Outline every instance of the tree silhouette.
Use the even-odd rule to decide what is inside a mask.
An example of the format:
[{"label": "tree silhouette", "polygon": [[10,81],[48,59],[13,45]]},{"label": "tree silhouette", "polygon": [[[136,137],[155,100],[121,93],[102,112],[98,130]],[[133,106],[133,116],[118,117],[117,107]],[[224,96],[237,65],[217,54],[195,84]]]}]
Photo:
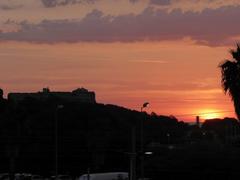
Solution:
[{"label": "tree silhouette", "polygon": [[238,43],[237,46],[236,50],[233,49],[231,50],[230,51],[231,54],[233,59],[231,60],[226,60],[219,65],[221,69],[222,79],[221,79],[223,90],[224,88],[225,93],[228,93],[232,99],[232,100],[234,104],[235,112],[237,116],[239,121],[240,121],[240,48]]}]

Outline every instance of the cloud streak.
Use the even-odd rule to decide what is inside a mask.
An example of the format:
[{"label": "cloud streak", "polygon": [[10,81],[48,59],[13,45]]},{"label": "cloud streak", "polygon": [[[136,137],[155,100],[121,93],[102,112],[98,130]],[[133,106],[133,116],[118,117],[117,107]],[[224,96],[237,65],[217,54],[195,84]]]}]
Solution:
[{"label": "cloud streak", "polygon": [[225,7],[214,10],[207,9],[200,13],[196,13],[192,12],[184,13],[180,10],[176,10],[170,13],[164,10],[155,10],[152,8],[147,8],[142,13],[137,15],[131,14],[115,16],[106,15],[97,9],[88,14],[82,20],[45,20],[40,23],[35,24],[24,21],[18,24],[20,30],[16,32],[12,32],[0,33],[0,40],[7,40],[22,41],[42,43],[75,42],[114,42],[118,41],[123,42],[128,42],[148,40],[154,41],[171,40],[181,39],[185,37],[189,37],[197,42],[215,46],[224,45],[232,42],[231,38],[239,36],[240,32],[240,24],[233,20],[240,16],[239,6],[235,7]]},{"label": "cloud streak", "polygon": [[171,1],[169,0],[150,0],[150,4],[159,5],[170,5],[171,3]]},{"label": "cloud streak", "polygon": [[[96,3],[98,1],[100,2],[100,0],[42,0],[41,1],[45,8],[51,8],[59,6],[64,6],[68,5],[81,4],[85,3],[90,4]],[[171,3],[171,1],[169,0],[149,0],[149,4],[158,5],[170,5]],[[134,3],[140,2],[142,0],[129,0],[129,2]]]},{"label": "cloud streak", "polygon": [[99,0],[41,0],[41,1],[44,6],[44,7],[48,8],[52,8],[58,6],[72,5],[76,4],[87,3],[93,3]]},{"label": "cloud streak", "polygon": [[7,5],[0,5],[0,9],[3,10],[13,10],[18,9],[22,7],[22,5],[11,5],[13,6]]}]

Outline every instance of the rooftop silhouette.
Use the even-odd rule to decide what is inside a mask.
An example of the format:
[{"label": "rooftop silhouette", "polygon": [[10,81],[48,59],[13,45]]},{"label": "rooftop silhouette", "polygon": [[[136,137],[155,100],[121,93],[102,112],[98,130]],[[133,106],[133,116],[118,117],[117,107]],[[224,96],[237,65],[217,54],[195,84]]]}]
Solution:
[{"label": "rooftop silhouette", "polygon": [[70,92],[52,91],[51,92],[49,88],[43,88],[43,90],[39,92],[29,93],[19,93],[17,92],[8,94],[8,98],[9,100],[14,102],[17,103],[27,98],[32,98],[38,100],[45,100],[48,98],[55,98],[64,102],[75,102],[92,103],[96,103],[95,94],[95,92],[91,91],[86,90],[88,89],[82,88],[78,88]]}]

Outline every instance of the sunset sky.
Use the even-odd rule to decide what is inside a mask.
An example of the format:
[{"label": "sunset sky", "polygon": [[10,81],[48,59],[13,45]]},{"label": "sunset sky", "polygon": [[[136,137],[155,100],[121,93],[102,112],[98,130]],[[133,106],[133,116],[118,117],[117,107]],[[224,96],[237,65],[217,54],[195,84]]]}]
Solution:
[{"label": "sunset sky", "polygon": [[228,95],[224,94],[221,88],[219,63],[226,59],[231,59],[229,52],[240,39],[240,0],[234,0],[90,0],[0,0],[0,57],[1,61],[0,72],[0,86],[5,92],[5,96],[10,92],[38,92],[44,87],[48,87],[53,91],[70,91],[79,87],[83,87],[96,92],[97,101],[106,104],[114,104],[137,110],[140,110],[142,104],[146,101],[150,102],[150,106],[144,110],[150,113],[155,112],[162,115],[174,115],[180,120],[193,121],[198,114],[201,119],[230,116],[235,117],[232,103]]}]

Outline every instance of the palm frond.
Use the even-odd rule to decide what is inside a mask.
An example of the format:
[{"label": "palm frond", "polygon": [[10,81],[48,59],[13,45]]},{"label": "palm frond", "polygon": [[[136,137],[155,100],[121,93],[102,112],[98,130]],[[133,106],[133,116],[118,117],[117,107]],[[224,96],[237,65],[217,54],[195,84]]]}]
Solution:
[{"label": "palm frond", "polygon": [[231,49],[230,52],[231,56],[232,54],[233,61],[235,61],[239,62],[240,60],[240,46],[238,43],[237,46],[236,51],[235,49]]},{"label": "palm frond", "polygon": [[221,81],[222,87],[225,93],[228,93],[232,99],[232,100],[234,104],[235,111],[238,118],[240,121],[240,46],[238,43],[235,51],[234,49],[230,50],[233,60],[226,60],[221,63],[220,63],[219,67],[221,68]]},{"label": "palm frond", "polygon": [[230,90],[231,92],[230,88],[233,87],[234,87],[235,80],[236,76],[236,62],[233,62],[229,60],[225,60],[221,65],[220,63],[222,77],[221,81],[222,85],[223,88],[225,93],[226,93]]}]

